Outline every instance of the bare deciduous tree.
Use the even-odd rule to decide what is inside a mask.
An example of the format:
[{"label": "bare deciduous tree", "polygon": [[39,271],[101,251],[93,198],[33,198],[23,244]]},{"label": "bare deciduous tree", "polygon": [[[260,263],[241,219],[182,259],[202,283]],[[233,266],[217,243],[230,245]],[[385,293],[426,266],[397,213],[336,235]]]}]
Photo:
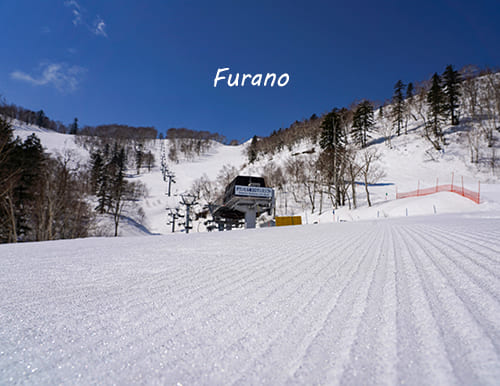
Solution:
[{"label": "bare deciduous tree", "polygon": [[473,127],[468,131],[467,136],[469,145],[470,155],[470,162],[472,163],[476,163],[476,165],[479,161],[479,157],[481,140],[481,134],[480,130],[474,127]]},{"label": "bare deciduous tree", "polygon": [[190,191],[198,200],[200,199],[204,201],[208,204],[214,204],[221,195],[222,193],[222,187],[215,181],[210,180],[206,174],[203,174],[200,178],[196,179],[193,183]]},{"label": "bare deciduous tree", "polygon": [[371,206],[371,202],[370,197],[368,186],[377,182],[385,175],[384,171],[378,166],[376,162],[381,159],[381,155],[376,150],[368,148],[364,150],[359,153],[360,171],[363,177],[365,189],[366,192],[368,205]]}]

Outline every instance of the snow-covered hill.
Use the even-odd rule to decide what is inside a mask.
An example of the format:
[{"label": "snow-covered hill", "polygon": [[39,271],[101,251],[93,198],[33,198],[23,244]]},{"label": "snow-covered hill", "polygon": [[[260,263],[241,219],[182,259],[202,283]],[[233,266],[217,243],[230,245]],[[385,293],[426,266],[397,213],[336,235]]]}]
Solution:
[{"label": "snow-covered hill", "polygon": [[[422,122],[414,121],[409,123],[407,135],[393,136],[390,148],[377,127],[371,135],[370,148],[376,150],[381,156],[378,166],[386,174],[369,188],[373,206],[368,208],[363,184],[357,185],[358,209],[340,208],[336,210],[335,221],[347,221],[415,215],[470,211],[483,211],[500,210],[500,189],[499,180],[500,166],[495,170],[483,165],[471,164],[468,145],[463,128],[449,127],[445,132],[448,144],[443,152],[436,152],[422,136],[421,130]],[[240,170],[240,174],[265,175],[265,168],[271,163],[285,170],[288,161],[301,157],[306,163],[313,163],[319,150],[319,145],[305,141],[272,156],[261,156],[249,166],[245,150],[249,143],[237,146],[225,146],[217,143],[204,155],[190,159],[181,159],[177,162],[169,162],[168,167],[176,176],[171,198],[166,195],[167,186],[163,179],[159,164],[162,145],[168,152],[169,140],[158,140],[148,145],[155,155],[157,166],[151,171],[133,177],[145,184],[148,194],[140,203],[145,217],[125,217],[120,228],[120,235],[165,234],[170,232],[166,209],[180,206],[180,194],[190,191],[195,180],[203,176],[215,181],[222,166],[231,165]],[[289,190],[276,190],[276,215],[301,215],[304,223],[333,222],[332,204],[325,194],[320,204],[320,194],[315,195],[315,210],[311,212],[311,204],[304,191],[292,192],[291,186]],[[43,145],[53,154],[68,154],[82,164],[88,162],[89,155],[82,147],[76,144],[73,136],[51,132],[44,129],[14,121],[15,134],[24,138],[33,132],[40,137]],[[441,184],[450,184],[454,177],[454,184],[463,185],[476,192],[481,181],[482,203],[477,205],[462,197],[443,193],[423,198],[395,200],[397,188],[400,192],[435,186],[437,180]],[[193,232],[205,231],[204,220],[194,222]],[[316,153],[300,154],[315,147]],[[485,152],[492,151],[486,148]]]}]

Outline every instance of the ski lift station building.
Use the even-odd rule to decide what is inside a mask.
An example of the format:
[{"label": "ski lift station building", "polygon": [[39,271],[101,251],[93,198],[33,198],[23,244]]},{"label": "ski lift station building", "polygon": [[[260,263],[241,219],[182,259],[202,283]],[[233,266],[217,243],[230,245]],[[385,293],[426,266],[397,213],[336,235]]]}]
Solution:
[{"label": "ski lift station building", "polygon": [[218,207],[214,213],[214,217],[222,218],[232,220],[239,220],[245,218],[245,228],[255,228],[257,216],[267,211],[271,214],[275,200],[274,189],[266,186],[265,181],[263,177],[249,176],[237,176],[225,189],[222,205]]}]

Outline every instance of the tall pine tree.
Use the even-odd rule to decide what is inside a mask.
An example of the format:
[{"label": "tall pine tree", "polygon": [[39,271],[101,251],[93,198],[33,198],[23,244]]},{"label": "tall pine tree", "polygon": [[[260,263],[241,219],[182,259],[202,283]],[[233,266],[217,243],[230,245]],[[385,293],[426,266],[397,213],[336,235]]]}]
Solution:
[{"label": "tall pine tree", "polygon": [[100,151],[98,150],[91,154],[91,190],[95,195],[99,191],[100,185],[104,171],[104,161]]},{"label": "tall pine tree", "polygon": [[46,160],[46,155],[41,144],[40,140],[35,134],[31,134],[17,149],[14,162],[20,170],[20,174],[18,182],[14,190],[14,204],[16,208],[17,233],[21,240],[26,240],[27,233],[31,230],[30,217],[35,199],[39,192],[39,186],[42,182],[43,170]]},{"label": "tall pine tree", "polygon": [[442,125],[446,112],[446,99],[441,84],[441,80],[438,74],[436,72],[432,78],[432,83],[427,95],[428,112],[427,113],[428,118],[426,130],[426,135],[437,150],[441,149],[440,143],[444,144],[444,140],[442,130]]},{"label": "tall pine tree", "polygon": [[95,180],[95,190],[98,201],[98,205],[95,209],[101,214],[105,213],[107,207],[109,209],[111,205],[110,198],[111,161],[110,156],[109,144],[106,144],[102,153],[99,151],[95,152],[98,153],[93,157],[91,166],[92,180]]},{"label": "tall pine tree", "polygon": [[339,110],[335,108],[330,113],[325,116],[321,125],[320,147],[324,150],[328,151],[332,151],[336,149],[343,148],[345,144],[341,123],[341,119],[339,114]]},{"label": "tall pine tree", "polygon": [[403,123],[405,107],[403,93],[405,87],[404,83],[400,80],[394,85],[394,92],[392,100],[392,117],[394,125],[397,127],[397,135],[400,136],[401,128]]},{"label": "tall pine tree", "polygon": [[74,122],[71,124],[69,134],[74,135],[78,134],[78,119],[76,118],[74,118]]},{"label": "tall pine tree", "polygon": [[[250,165],[251,164],[255,162],[257,158],[258,152],[257,145],[258,147],[258,138],[255,134],[251,142],[249,148],[248,146],[247,154]],[[275,136],[276,131],[272,132]]]},{"label": "tall pine tree", "polygon": [[458,117],[456,115],[457,108],[459,107],[459,98],[461,95],[460,84],[462,80],[459,72],[453,69],[452,65],[448,65],[445,70],[442,76],[444,89],[443,89],[446,101],[445,106],[446,111],[448,115],[451,120],[451,125],[458,125],[459,123]]},{"label": "tall pine tree", "polygon": [[325,116],[320,127],[322,131],[320,137],[320,146],[323,151],[320,155],[318,162],[320,169],[326,178],[335,188],[335,206],[342,205],[342,174],[341,172],[344,160],[345,150],[345,138],[342,132],[342,120],[338,109],[335,109]]},{"label": "tall pine tree", "polygon": [[406,98],[407,100],[412,98],[414,95],[414,87],[412,82],[411,82],[407,85],[406,94]]},{"label": "tall pine tree", "polygon": [[117,146],[115,146],[111,163],[113,165],[112,169],[114,173],[112,177],[112,213],[114,218],[115,228],[115,232],[114,237],[118,236],[118,227],[125,198],[125,189],[127,184],[125,180],[125,168],[126,162],[125,149],[122,147],[118,150]]},{"label": "tall pine tree", "polygon": [[411,107],[412,99],[414,95],[414,87],[412,82],[410,82],[407,86],[404,106],[405,124],[405,134],[407,134],[408,121],[412,115],[411,111]]},{"label": "tall pine tree", "polygon": [[15,156],[20,145],[19,139],[14,139],[13,130],[9,122],[0,116],[0,242],[17,242],[17,230],[16,211],[14,203],[14,189],[17,184],[21,171],[15,160]]},{"label": "tall pine tree", "polygon": [[374,118],[373,107],[370,102],[365,100],[359,104],[356,108],[353,118],[353,125],[352,134],[355,140],[362,148],[366,147],[367,141],[367,132],[373,127],[374,123]]}]

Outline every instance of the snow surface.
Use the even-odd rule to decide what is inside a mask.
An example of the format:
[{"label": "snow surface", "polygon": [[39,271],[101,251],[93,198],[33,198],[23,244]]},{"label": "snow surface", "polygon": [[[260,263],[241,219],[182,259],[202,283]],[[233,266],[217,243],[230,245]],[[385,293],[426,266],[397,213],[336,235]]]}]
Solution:
[{"label": "snow surface", "polygon": [[500,376],[500,212],[490,218],[467,215],[420,216],[382,221],[367,221],[201,234],[113,238],[98,238],[0,246],[1,267],[0,292],[0,384],[90,384],[286,384],[497,384]]}]

